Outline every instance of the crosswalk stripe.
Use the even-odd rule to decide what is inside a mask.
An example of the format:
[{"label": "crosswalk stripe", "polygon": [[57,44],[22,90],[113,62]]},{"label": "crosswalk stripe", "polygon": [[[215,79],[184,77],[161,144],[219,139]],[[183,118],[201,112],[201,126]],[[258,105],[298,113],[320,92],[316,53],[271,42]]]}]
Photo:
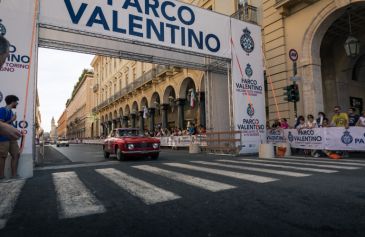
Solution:
[{"label": "crosswalk stripe", "polygon": [[260,183],[264,183],[271,182],[279,180],[278,179],[262,176],[241,173],[216,169],[207,168],[190,165],[186,164],[174,163],[164,163],[164,165],[166,165],[174,167],[183,168],[192,170],[201,171],[218,175],[225,176],[242,180],[255,182]]},{"label": "crosswalk stripe", "polygon": [[183,174],[182,173],[170,171],[163,169],[147,165],[141,165],[132,167],[149,172],[178,181],[184,183],[197,187],[210,191],[214,192],[237,188],[234,186],[223,183],[205,179]]},{"label": "crosswalk stripe", "polygon": [[81,181],[78,176],[75,172],[71,171],[72,172],[61,172],[52,174],[53,178],[53,182],[55,186],[56,190],[59,207],[59,219],[73,218],[77,217],[103,213],[106,211],[104,207]]},{"label": "crosswalk stripe", "polygon": [[[349,170],[355,170],[360,168],[358,167],[349,166],[343,167],[345,166],[329,165],[312,164],[300,162],[295,162],[280,160],[280,161],[278,160],[258,159],[254,161],[264,162],[275,163],[285,164],[289,164],[305,166],[321,167],[326,168],[342,169]],[[251,160],[252,162],[252,159],[240,159],[243,160]]]},{"label": "crosswalk stripe", "polygon": [[[328,164],[332,164],[337,165],[335,164],[348,165],[361,166],[365,166],[365,163],[349,162],[345,162],[342,160],[323,160],[308,158],[279,158],[281,159],[289,161],[302,162],[310,162],[317,163]],[[273,160],[277,160],[279,159],[266,158],[265,159]]]},{"label": "crosswalk stripe", "polygon": [[[353,159],[343,158],[345,159],[336,160],[332,160],[328,159],[328,161],[337,162],[337,161],[346,162],[346,163],[349,162],[354,162],[362,164],[365,164],[365,160],[363,158],[362,160],[358,159]],[[301,156],[288,156],[290,157],[286,157],[284,158],[293,159],[304,159],[317,160],[322,158],[320,158],[309,157],[305,156],[307,157]]]},{"label": "crosswalk stripe", "polygon": [[25,183],[25,180],[15,180],[13,181],[5,182],[1,182],[0,185],[0,230],[4,228],[6,226],[7,220],[10,216],[12,212],[20,193]]},{"label": "crosswalk stripe", "polygon": [[240,160],[241,161],[223,160],[216,160],[220,162],[236,163],[260,166],[269,167],[275,167],[279,168],[290,169],[306,171],[324,173],[332,173],[339,172],[336,170],[325,169],[313,168],[301,167],[286,165],[267,164],[265,163],[259,162],[259,160],[251,161],[252,159],[250,161],[246,161]]},{"label": "crosswalk stripe", "polygon": [[190,161],[193,163],[209,165],[222,167],[233,168],[243,170],[255,171],[260,172],[268,173],[286,176],[297,177],[305,177],[310,176],[310,174],[300,173],[299,172],[283,171],[269,169],[261,168],[245,167],[233,165],[229,165],[214,163],[210,162],[198,161]]},{"label": "crosswalk stripe", "polygon": [[132,177],[129,175],[113,168],[107,168],[105,169],[96,169],[96,173],[97,172],[110,180],[123,189],[130,193],[130,194],[139,198],[147,205],[178,199],[181,197],[173,193],[157,187],[151,184],[136,178]]}]

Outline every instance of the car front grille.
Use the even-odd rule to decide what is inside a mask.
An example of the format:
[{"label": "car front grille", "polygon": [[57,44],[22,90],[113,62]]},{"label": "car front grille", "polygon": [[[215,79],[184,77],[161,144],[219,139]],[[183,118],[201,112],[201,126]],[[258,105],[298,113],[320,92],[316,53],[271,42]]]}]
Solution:
[{"label": "car front grille", "polygon": [[152,148],[153,147],[153,143],[135,143],[137,144],[133,144],[135,148]]}]

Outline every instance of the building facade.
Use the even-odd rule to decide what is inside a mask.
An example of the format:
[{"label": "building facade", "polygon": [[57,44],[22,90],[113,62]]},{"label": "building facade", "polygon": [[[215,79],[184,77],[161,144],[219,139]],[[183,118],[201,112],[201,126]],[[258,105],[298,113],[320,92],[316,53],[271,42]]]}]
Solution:
[{"label": "building facade", "polygon": [[92,113],[92,107],[94,104],[94,97],[92,89],[93,85],[93,72],[85,72],[81,77],[73,92],[72,97],[67,101],[66,106],[66,113],[67,118],[66,135],[68,139],[79,139],[92,138],[93,134],[92,125],[94,121],[94,117]]},{"label": "building facade", "polygon": [[[93,90],[95,97],[93,112],[96,117],[97,122],[93,124],[93,130],[98,132],[95,136],[106,136],[113,128],[120,127],[137,127],[141,130],[154,131],[158,128],[178,128],[182,130],[186,128],[188,124],[206,126],[206,72],[183,68],[176,66],[164,66],[100,56],[95,56],[91,64],[94,70],[94,81]],[[254,22],[257,22],[258,16],[258,8],[250,5],[243,12],[242,1],[234,0],[219,1],[217,0],[201,0],[199,1],[184,1],[186,2],[227,15],[236,15],[237,18]]]},{"label": "building facade", "polygon": [[[284,117],[294,119],[294,104],[284,101],[283,88],[292,83],[289,79],[293,74],[293,66],[288,55],[289,49],[294,49],[298,52],[297,71],[300,78],[298,82],[300,94],[300,100],[298,104],[298,115],[305,115],[312,114],[316,116],[318,112],[323,111],[330,116],[335,105],[340,105],[344,110],[350,107],[356,107],[358,111],[363,109],[363,102],[365,98],[365,50],[363,46],[365,41],[364,15],[365,11],[365,0],[313,0],[309,1],[289,0],[269,0],[263,2],[263,33],[267,80],[273,80],[273,91],[269,85],[268,95],[269,119]],[[351,57],[346,54],[345,43],[350,35],[360,40],[360,51]],[[274,97],[276,93],[276,104]]]},{"label": "building facade", "polygon": [[59,138],[67,138],[67,112],[65,109],[62,114],[58,120],[57,125],[57,134]]}]

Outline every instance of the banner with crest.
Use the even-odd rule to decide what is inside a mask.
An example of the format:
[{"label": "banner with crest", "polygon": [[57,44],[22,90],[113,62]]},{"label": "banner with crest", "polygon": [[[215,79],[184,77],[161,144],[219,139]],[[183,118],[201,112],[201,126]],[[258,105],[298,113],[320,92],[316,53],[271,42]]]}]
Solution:
[{"label": "banner with crest", "polygon": [[337,128],[331,128],[325,129],[326,133],[325,146],[327,150],[346,150],[361,151],[365,151],[365,128],[363,127],[351,127],[348,129],[343,128],[339,128],[335,127]]},{"label": "banner with crest", "polygon": [[233,103],[234,125],[234,130],[242,131],[242,145],[240,154],[258,153],[260,143],[266,143],[266,125],[264,79],[263,59],[261,45],[261,27],[234,19],[231,22],[232,33],[231,38],[232,62],[232,95]]}]

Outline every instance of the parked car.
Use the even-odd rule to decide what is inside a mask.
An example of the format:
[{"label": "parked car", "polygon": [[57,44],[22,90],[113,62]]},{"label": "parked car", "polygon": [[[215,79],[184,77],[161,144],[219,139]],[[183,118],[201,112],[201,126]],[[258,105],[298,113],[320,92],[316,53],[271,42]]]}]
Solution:
[{"label": "parked car", "polygon": [[67,147],[69,147],[69,141],[66,139],[58,139],[56,145],[58,147],[62,146]]},{"label": "parked car", "polygon": [[160,151],[160,140],[154,138],[148,137],[140,133],[138,129],[130,128],[119,128],[113,130],[110,134],[107,139],[104,140],[103,149],[105,159],[109,158],[111,154],[115,154],[118,160],[122,161],[127,157],[142,157],[149,156],[154,160],[158,159]]}]

